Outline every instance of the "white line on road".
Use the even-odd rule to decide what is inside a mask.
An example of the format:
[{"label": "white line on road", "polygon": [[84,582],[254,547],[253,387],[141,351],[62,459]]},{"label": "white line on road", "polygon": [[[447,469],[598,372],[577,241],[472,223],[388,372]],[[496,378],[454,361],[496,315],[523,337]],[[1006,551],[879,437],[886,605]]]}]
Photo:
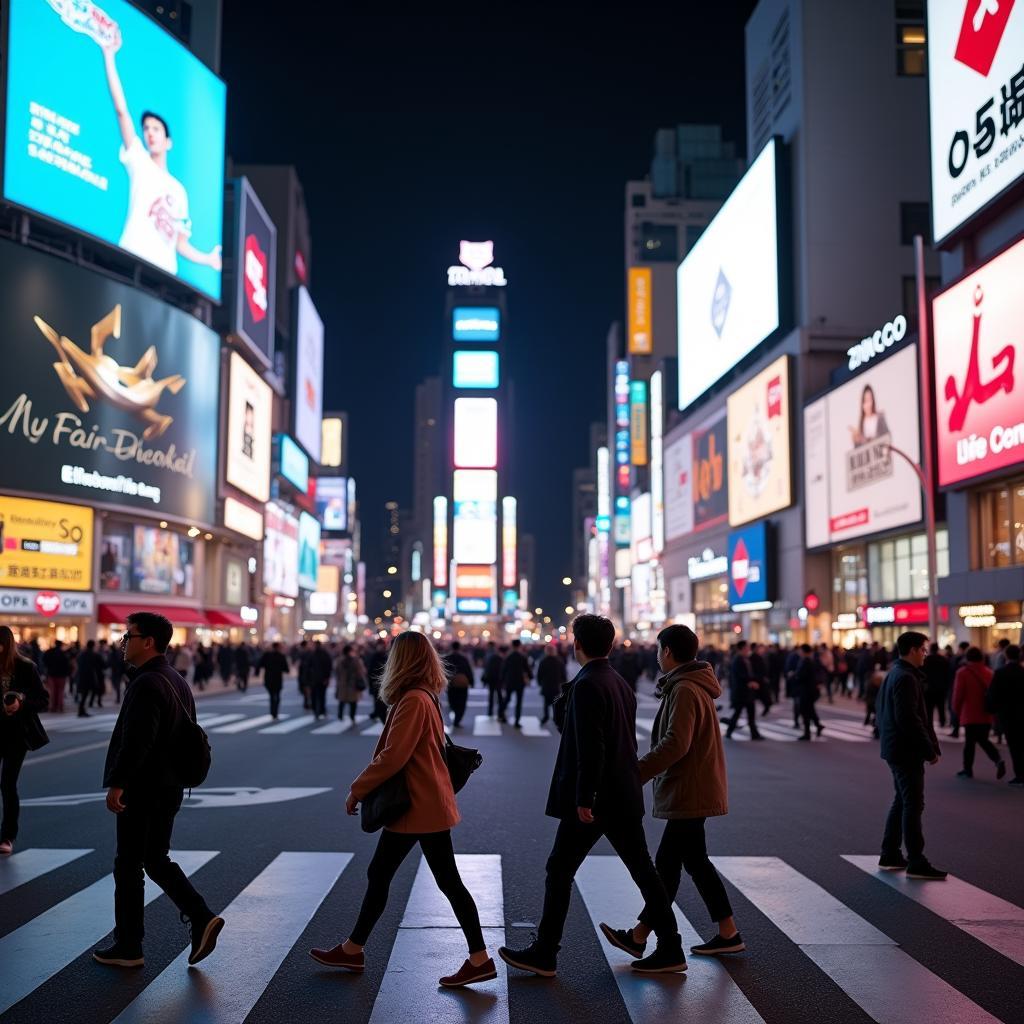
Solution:
[{"label": "white line on road", "polygon": [[33,754],[25,760],[23,767],[27,767],[74,755],[79,753],[109,747],[109,740],[105,740],[97,742],[37,756]]},{"label": "white line on road", "polygon": [[330,722],[311,731],[311,735],[333,735],[342,734],[352,728],[354,724],[358,725],[367,720],[368,715],[357,715],[355,723],[349,718],[343,720],[337,719]]},{"label": "white line on road", "polygon": [[[266,714],[252,718],[247,718],[243,720],[232,724],[219,727],[213,730],[216,734],[235,734],[264,726],[272,723],[276,720],[270,714]],[[281,714],[279,719],[285,719],[289,717],[287,714]]]},{"label": "white line on road", "polygon": [[61,849],[29,848],[0,861],[0,895],[8,892],[41,876],[65,865],[93,851],[89,849]]},{"label": "white line on road", "polygon": [[260,734],[285,734],[293,732],[312,724],[316,721],[316,717],[312,714],[307,714],[294,719],[290,721],[279,722],[269,727],[260,729]]},{"label": "white line on road", "polygon": [[523,715],[520,720],[522,728],[522,733],[524,736],[537,737],[546,737],[551,735],[550,730],[541,726],[538,716]]},{"label": "white line on road", "polygon": [[243,719],[246,715],[235,713],[233,714],[211,715],[198,715],[198,724],[207,730],[215,726],[225,724]]},{"label": "white line on road", "polygon": [[502,736],[502,731],[501,724],[496,717],[484,715],[477,715],[474,717],[473,736]]},{"label": "white line on road", "polygon": [[367,736],[373,736],[380,735],[383,731],[383,723],[379,721],[375,721],[372,725],[365,729],[361,730],[360,735]]}]

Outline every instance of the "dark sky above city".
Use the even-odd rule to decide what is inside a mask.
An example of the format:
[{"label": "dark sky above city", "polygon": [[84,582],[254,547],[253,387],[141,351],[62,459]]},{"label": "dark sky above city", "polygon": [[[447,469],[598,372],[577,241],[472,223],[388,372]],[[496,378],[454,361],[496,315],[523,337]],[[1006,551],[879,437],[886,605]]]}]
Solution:
[{"label": "dark sky above city", "polygon": [[608,326],[624,315],[623,202],[625,181],[647,176],[656,129],[682,123],[721,123],[725,137],[744,151],[743,27],[754,0],[709,4],[635,4],[611,14],[540,12],[499,17],[463,8],[459,14],[371,15],[349,13],[350,5],[224,0],[222,75],[228,83],[228,152],[237,162],[294,163],[303,183],[312,224],[312,292],[327,330],[325,406],[350,412],[350,460],[358,483],[366,556],[373,574],[386,500],[412,504],[414,386],[441,367],[445,273],[463,239],[494,239],[496,260],[509,277],[510,373],[515,384],[512,490],[520,499],[520,529],[537,537],[535,599],[550,609],[565,603],[559,581],[571,564],[571,469],[588,463],[589,424],[605,416],[604,350]]}]

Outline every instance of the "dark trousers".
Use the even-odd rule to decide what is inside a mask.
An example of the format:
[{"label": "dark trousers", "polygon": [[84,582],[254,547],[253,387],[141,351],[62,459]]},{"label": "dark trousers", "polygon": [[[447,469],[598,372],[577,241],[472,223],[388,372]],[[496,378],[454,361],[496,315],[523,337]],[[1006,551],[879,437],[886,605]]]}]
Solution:
[{"label": "dark trousers", "polygon": [[114,906],[116,940],[130,947],[141,944],[144,934],[144,883],[143,872],[165,892],[181,913],[194,922],[200,922],[212,915],[205,901],[193,887],[179,866],[168,858],[174,819],[183,799],[183,791],[179,789],[164,789],[145,792],[133,791],[125,794],[126,809],[116,816],[116,835],[117,843],[113,874],[115,883]]},{"label": "dark trousers", "polygon": [[338,716],[339,720],[344,720],[344,712],[347,707],[349,711],[350,719],[354,724],[356,720],[357,701],[339,701],[338,706]]},{"label": "dark trousers", "polygon": [[939,724],[943,729],[946,725],[946,697],[945,693],[939,694],[929,694],[926,690],[925,697],[926,711],[930,722],[934,721],[935,712],[937,711]]},{"label": "dark trousers", "polygon": [[374,926],[385,909],[392,879],[410,851],[418,843],[438,887],[448,900],[463,931],[470,953],[482,952],[485,948],[477,908],[472,896],[462,882],[455,859],[450,830],[425,834],[400,833],[383,829],[367,871],[368,885],[355,926],[350,935],[351,942],[364,946]]},{"label": "dark trousers", "polygon": [[993,762],[998,764],[1001,759],[999,753],[989,738],[990,726],[986,724],[964,725],[965,741],[963,756],[963,769],[971,772],[974,763],[976,746],[980,747]]},{"label": "dark trousers", "polygon": [[504,691],[499,708],[499,715],[504,715],[514,695],[515,699],[515,723],[519,724],[521,717],[524,690],[524,686],[513,686]]},{"label": "dark trousers", "polygon": [[452,687],[450,686],[447,691],[447,697],[449,708],[453,715],[453,724],[457,726],[461,725],[466,710],[468,698],[468,688]]},{"label": "dark trousers", "polygon": [[[705,833],[705,818],[668,819],[655,858],[655,866],[665,888],[669,901],[674,901],[679,887],[683,869],[690,876],[708,910],[712,921],[716,923],[732,916],[733,912],[724,886],[707,853]],[[651,927],[646,905],[637,920]]]},{"label": "dark trousers", "polygon": [[2,795],[3,813],[0,825],[0,841],[9,840],[13,842],[17,837],[20,808],[20,803],[17,786],[19,776],[27,751],[24,743],[15,741],[0,745],[0,795]]},{"label": "dark trousers", "polygon": [[1002,718],[1003,725],[1015,779],[1024,779],[1024,721],[1017,721],[1007,718]]},{"label": "dark trousers", "polygon": [[756,699],[752,694],[746,701],[735,705],[733,714],[728,722],[728,733],[732,733],[736,728],[742,713],[745,710],[747,714],[749,729],[751,736],[758,736],[758,731],[756,721]]},{"label": "dark trousers", "polygon": [[322,715],[326,716],[326,702],[327,684],[325,683],[314,683],[311,688],[312,708],[316,716]]},{"label": "dark trousers", "polygon": [[922,827],[922,818],[924,806],[924,762],[920,761],[911,763],[889,763],[894,783],[895,795],[887,817],[882,844],[882,857],[897,857],[905,843],[907,859],[911,866],[918,865],[924,860],[924,839]]},{"label": "dark trousers", "polygon": [[497,705],[500,711],[504,704],[504,697],[500,685],[495,683],[488,683],[488,717],[493,717],[495,712],[495,705]]},{"label": "dark trousers", "polygon": [[803,721],[804,735],[809,736],[812,722],[819,731],[822,728],[821,723],[816,711],[816,703],[813,697],[800,698],[799,702],[800,716]]},{"label": "dark trousers", "polygon": [[543,949],[557,954],[569,908],[573,879],[589,852],[602,836],[606,836],[638,887],[644,900],[650,926],[655,930],[659,941],[671,946],[680,942],[670,900],[648,851],[641,817],[608,821],[599,819],[592,823],[583,823],[574,817],[560,820],[553,848],[547,862],[544,904],[537,935],[537,944]]},{"label": "dark trousers", "polygon": [[551,716],[551,709],[558,694],[543,694],[543,700],[544,704],[543,711],[543,715],[541,721],[541,725],[547,722]]},{"label": "dark trousers", "polygon": [[276,689],[268,689],[268,692],[270,704],[270,713],[274,718],[278,718],[281,696],[281,692],[280,687]]}]

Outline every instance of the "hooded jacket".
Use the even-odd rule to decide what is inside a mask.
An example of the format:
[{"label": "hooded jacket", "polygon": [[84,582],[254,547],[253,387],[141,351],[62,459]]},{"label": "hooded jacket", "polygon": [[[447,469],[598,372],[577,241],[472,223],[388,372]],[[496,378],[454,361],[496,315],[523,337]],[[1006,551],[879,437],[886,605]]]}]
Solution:
[{"label": "hooded jacket", "polygon": [[728,812],[727,779],[724,750],[715,701],[723,692],[710,663],[694,661],[676,668],[658,681],[656,695],[662,700],[653,723],[650,752],[639,760],[641,783],[653,779],[654,817],[667,819],[684,818],[700,818],[724,815]]}]

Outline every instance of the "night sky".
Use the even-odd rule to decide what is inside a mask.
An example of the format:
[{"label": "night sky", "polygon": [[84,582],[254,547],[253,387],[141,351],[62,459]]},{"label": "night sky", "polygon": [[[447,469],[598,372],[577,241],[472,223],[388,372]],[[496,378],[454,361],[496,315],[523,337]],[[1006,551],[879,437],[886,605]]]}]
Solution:
[{"label": "night sky", "polygon": [[440,368],[446,267],[456,261],[459,238],[495,240],[496,261],[509,276],[510,367],[516,390],[512,491],[519,497],[520,530],[536,535],[538,573],[533,597],[547,608],[561,607],[571,556],[571,469],[588,463],[588,424],[605,416],[604,344],[609,323],[624,316],[623,203],[625,182],[648,175],[655,129],[682,123],[721,123],[725,137],[744,151],[743,26],[755,3],[634,4],[615,15],[538,13],[533,16],[348,14],[347,5],[224,0],[222,75],[228,83],[228,154],[240,163],[294,163],[303,183],[312,223],[312,292],[327,330],[325,406],[350,412],[350,458],[358,484],[367,570],[375,575],[385,500],[412,505],[414,385]]}]

